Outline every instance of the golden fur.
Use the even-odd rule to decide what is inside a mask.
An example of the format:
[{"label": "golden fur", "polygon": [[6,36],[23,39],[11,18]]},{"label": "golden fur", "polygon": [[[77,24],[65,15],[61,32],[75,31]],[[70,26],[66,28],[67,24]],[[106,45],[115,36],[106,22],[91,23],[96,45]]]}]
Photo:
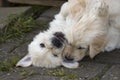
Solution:
[{"label": "golden fur", "polygon": [[[66,48],[64,53],[65,54],[71,57],[76,61],[78,61],[80,60],[86,55],[88,55],[92,58],[93,58],[102,51],[110,51],[117,48],[120,48],[120,25],[117,20],[120,20],[120,5],[117,3],[120,3],[120,1],[118,0],[84,0],[86,2],[82,4],[86,5],[82,13],[82,16],[79,20],[79,15],[78,14],[75,20],[78,20],[71,26],[74,26],[71,30],[73,36],[70,38],[68,38],[68,41],[70,45],[67,45],[70,47],[64,47]],[[89,46],[89,50],[86,54],[86,52]],[[83,47],[80,49],[78,49],[78,47]],[[76,16],[76,13],[72,15]],[[66,49],[68,48],[72,49],[71,50]],[[78,1],[83,1],[81,0]],[[81,14],[80,15],[81,17]],[[67,50],[67,53],[66,51]]]}]

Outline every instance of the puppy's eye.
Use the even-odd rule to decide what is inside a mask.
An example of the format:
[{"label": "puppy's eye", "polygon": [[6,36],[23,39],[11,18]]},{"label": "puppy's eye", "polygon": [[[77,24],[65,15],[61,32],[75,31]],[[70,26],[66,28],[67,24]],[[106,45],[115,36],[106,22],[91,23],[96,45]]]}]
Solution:
[{"label": "puppy's eye", "polygon": [[54,54],[53,53],[54,57],[58,57],[58,55]]},{"label": "puppy's eye", "polygon": [[80,46],[80,47],[77,48],[79,49],[85,49],[85,48]]},{"label": "puppy's eye", "polygon": [[40,47],[44,48],[46,46],[42,43],[41,42]]}]

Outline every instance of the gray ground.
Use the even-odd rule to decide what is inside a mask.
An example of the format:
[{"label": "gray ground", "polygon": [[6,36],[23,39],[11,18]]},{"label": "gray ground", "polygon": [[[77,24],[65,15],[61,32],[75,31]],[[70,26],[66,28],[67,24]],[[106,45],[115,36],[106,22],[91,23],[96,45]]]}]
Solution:
[{"label": "gray ground", "polygon": [[[21,68],[17,68],[13,66],[12,69],[3,71],[1,69],[0,74],[0,80],[120,80],[120,50],[113,50],[115,51],[102,53],[101,54],[95,57],[96,58],[92,60],[88,57],[85,57],[80,63],[80,64],[79,68],[75,69],[67,69],[63,67],[61,67],[54,69],[39,68],[35,67]],[[36,34],[39,33],[40,30],[36,29],[37,30],[34,30],[29,33],[28,33],[22,38],[21,39],[8,42],[4,43],[0,45],[0,61],[4,62],[4,61],[13,59],[17,56],[19,59],[23,57],[26,53],[27,55],[27,47],[28,45]],[[43,13],[36,21],[39,23],[47,23],[52,19],[54,14],[55,14],[60,10],[57,8],[52,8],[44,12]],[[0,66],[3,66],[3,64],[0,64]],[[5,68],[5,69],[9,68],[9,64],[7,68]],[[7,62],[6,64],[8,64]]]}]

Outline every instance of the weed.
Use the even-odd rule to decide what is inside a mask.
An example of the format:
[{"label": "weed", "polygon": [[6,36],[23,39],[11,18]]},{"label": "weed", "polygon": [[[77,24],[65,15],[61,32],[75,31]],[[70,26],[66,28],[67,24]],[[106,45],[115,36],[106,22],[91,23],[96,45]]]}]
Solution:
[{"label": "weed", "polygon": [[65,80],[74,80],[78,78],[77,74],[64,71],[64,69],[56,69],[52,70],[48,70],[47,73],[48,75],[52,75],[58,77],[63,77],[60,79]]},{"label": "weed", "polygon": [[9,71],[14,68],[19,59],[18,57],[13,57],[9,60],[3,61],[0,62],[0,71],[4,72],[5,71]]},{"label": "weed", "polygon": [[62,80],[77,80],[78,78],[77,74],[71,73],[67,73],[69,74],[65,74],[67,75],[63,77]]},{"label": "weed", "polygon": [[[24,36],[25,33],[29,32],[38,26],[39,26],[35,21],[36,18],[40,16],[41,13],[47,9],[48,9],[48,7],[40,6],[33,6],[31,9],[24,13],[22,14],[17,15],[19,14],[11,14],[6,21],[8,24],[1,30],[0,31],[0,43],[6,42],[7,40],[12,39],[21,38],[19,37]],[[42,27],[44,27],[43,25]]]},{"label": "weed", "polygon": [[7,20],[9,24],[7,25],[6,26],[2,31],[2,33],[0,35],[0,43],[4,42],[9,39],[12,38],[17,38],[24,35],[27,31],[28,32],[35,27],[35,22],[33,18],[29,16],[30,17],[23,15],[19,15],[15,14],[17,15],[13,14],[15,15],[11,15],[7,18],[9,19]]},{"label": "weed", "polygon": [[48,69],[47,74],[59,77],[64,76],[66,75],[65,71],[63,69],[59,70],[55,70],[57,69],[53,70],[49,70]]},{"label": "weed", "polygon": [[23,76],[31,76],[37,73],[33,70],[29,71],[22,69],[19,73]]}]

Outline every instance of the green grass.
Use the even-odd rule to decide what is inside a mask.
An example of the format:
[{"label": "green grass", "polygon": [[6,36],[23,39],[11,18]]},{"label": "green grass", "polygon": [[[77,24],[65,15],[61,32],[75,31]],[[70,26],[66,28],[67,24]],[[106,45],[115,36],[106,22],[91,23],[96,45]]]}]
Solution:
[{"label": "green grass", "polygon": [[78,76],[77,75],[73,73],[71,73],[67,74],[64,78],[63,76],[63,80],[74,80],[78,79]]},{"label": "green grass", "polygon": [[59,70],[53,69],[55,70],[48,70],[47,73],[49,75],[57,76],[58,77],[65,76],[66,74],[64,70],[63,69]]},{"label": "green grass", "polygon": [[26,80],[27,77],[32,76],[36,74],[36,71],[32,70],[30,71],[23,69],[19,71],[19,74],[22,75],[21,79],[19,80]]},{"label": "green grass", "polygon": [[23,15],[24,14],[19,15],[15,14],[17,15],[13,14],[15,15],[10,15],[8,18],[7,23],[10,23],[7,25],[6,26],[1,32],[0,37],[0,43],[2,43],[9,39],[13,38],[17,38],[22,36],[27,32],[31,31],[35,26],[35,22],[33,18],[32,17]]},{"label": "green grass", "polygon": [[9,71],[14,68],[19,59],[18,57],[13,57],[9,60],[3,61],[0,62],[0,71],[5,72],[5,71]]},{"label": "green grass", "polygon": [[69,73],[71,72],[64,71],[64,69],[52,69],[54,70],[49,70],[48,69],[47,74],[50,75],[57,77],[61,77],[62,79],[63,80],[74,80],[78,78],[78,75],[74,73]]},{"label": "green grass", "polygon": [[38,25],[35,20],[36,18],[40,16],[40,14],[46,10],[47,8],[48,10],[48,7],[40,6],[33,6],[31,9],[26,12],[22,14],[17,15],[19,14],[11,14],[6,21],[8,24],[1,30],[0,31],[0,44],[5,42],[10,39],[14,39],[19,38],[22,36],[24,36],[25,33],[29,32],[39,26],[43,27],[44,30],[44,24],[42,25]]},{"label": "green grass", "polygon": [[29,71],[23,69],[20,71],[18,72],[23,76],[31,76],[37,73],[33,70]]}]

